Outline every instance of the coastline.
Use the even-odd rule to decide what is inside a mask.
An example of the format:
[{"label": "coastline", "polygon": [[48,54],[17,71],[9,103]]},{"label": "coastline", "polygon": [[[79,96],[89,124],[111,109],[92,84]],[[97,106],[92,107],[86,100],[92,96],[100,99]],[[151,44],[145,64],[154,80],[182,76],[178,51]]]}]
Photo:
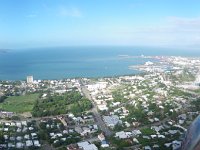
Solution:
[{"label": "coastline", "polygon": [[[168,56],[166,57],[175,56],[179,56],[196,57],[200,56],[200,54],[198,55],[193,54],[187,55],[189,53],[182,53],[174,51],[167,51],[162,49],[131,47],[64,47],[60,48],[44,48],[17,50],[12,50],[7,53],[3,53],[0,56],[0,80],[23,80],[27,75],[31,74],[37,79],[53,79],[74,78],[78,78],[85,77],[89,78],[110,77],[114,77],[118,76],[139,74],[142,71],[131,67],[129,66],[138,66],[142,65],[147,61],[152,61],[152,59],[158,59],[155,57]],[[149,55],[150,50],[153,50],[151,54]],[[156,53],[156,55],[153,54]]]}]

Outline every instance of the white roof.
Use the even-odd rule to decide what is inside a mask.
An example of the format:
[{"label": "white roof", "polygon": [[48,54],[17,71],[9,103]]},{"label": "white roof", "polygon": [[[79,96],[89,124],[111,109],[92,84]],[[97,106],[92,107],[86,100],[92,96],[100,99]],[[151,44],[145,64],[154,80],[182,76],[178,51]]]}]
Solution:
[{"label": "white roof", "polygon": [[116,134],[116,137],[120,137],[118,138],[122,139],[128,138],[132,135],[131,132],[126,132],[122,131],[120,132],[116,132],[115,136]]},{"label": "white roof", "polygon": [[35,133],[31,133],[32,138],[33,136],[37,136],[37,134]]},{"label": "white roof", "polygon": [[35,146],[36,146],[40,147],[41,145],[38,140],[34,140],[33,142]]},{"label": "white roof", "polygon": [[150,146],[146,146],[145,145],[144,150],[151,150],[151,147]]},{"label": "white roof", "polygon": [[135,135],[137,135],[142,134],[140,130],[134,130],[131,132]]},{"label": "white roof", "polygon": [[31,140],[27,140],[26,142],[26,146],[32,146],[33,144]]},{"label": "white roof", "polygon": [[171,134],[175,134],[179,131],[177,130],[169,130],[168,132]]},{"label": "white roof", "polygon": [[21,124],[27,126],[27,122],[25,121],[20,122],[23,123]]},{"label": "white roof", "polygon": [[23,147],[23,143],[19,142],[17,142],[16,145],[17,148],[22,148]]},{"label": "white roof", "polygon": [[11,124],[8,122],[5,123],[6,126],[10,126]]},{"label": "white roof", "polygon": [[79,147],[82,147],[83,149],[84,150],[98,150],[98,148],[93,144],[89,144],[91,143],[84,141],[86,142],[81,142],[77,143]]},{"label": "white roof", "polygon": [[110,116],[103,116],[103,118],[105,122],[108,126],[115,126],[119,121],[119,117],[116,115],[112,115]]}]

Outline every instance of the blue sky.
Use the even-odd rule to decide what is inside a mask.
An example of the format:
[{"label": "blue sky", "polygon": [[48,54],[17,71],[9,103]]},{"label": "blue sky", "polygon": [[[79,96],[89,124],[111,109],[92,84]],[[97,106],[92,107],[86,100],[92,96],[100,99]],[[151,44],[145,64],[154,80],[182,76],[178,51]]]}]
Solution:
[{"label": "blue sky", "polygon": [[0,48],[17,48],[40,47],[84,45],[111,45],[154,46],[159,47],[200,48],[200,0],[0,0]]}]

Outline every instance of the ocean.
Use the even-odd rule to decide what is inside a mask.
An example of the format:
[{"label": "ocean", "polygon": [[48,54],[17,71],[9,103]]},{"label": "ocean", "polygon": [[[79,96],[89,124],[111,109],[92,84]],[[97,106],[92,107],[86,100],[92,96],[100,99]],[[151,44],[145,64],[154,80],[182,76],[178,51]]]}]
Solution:
[{"label": "ocean", "polygon": [[124,47],[123,46],[115,47],[107,46],[109,47],[97,46],[84,46],[82,47],[63,47],[45,48],[23,49],[18,49],[8,50],[5,52],[0,51],[0,80],[25,80],[27,75],[33,75],[34,79],[61,79],[65,78],[86,77],[103,77],[123,75],[127,75],[141,73],[136,70],[130,70],[129,66],[133,65],[142,64],[151,59],[147,59],[136,57],[121,57],[122,55],[137,56],[145,55],[146,56],[164,56],[168,55],[179,56],[200,56],[200,51],[178,50],[171,50],[158,48]]}]

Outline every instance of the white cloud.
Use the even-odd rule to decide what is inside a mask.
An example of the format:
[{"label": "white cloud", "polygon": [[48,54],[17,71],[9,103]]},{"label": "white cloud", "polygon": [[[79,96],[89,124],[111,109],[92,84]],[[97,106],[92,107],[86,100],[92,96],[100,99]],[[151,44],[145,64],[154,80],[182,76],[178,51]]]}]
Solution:
[{"label": "white cloud", "polygon": [[108,29],[108,32],[112,32],[114,36],[112,37],[120,37],[122,42],[123,41],[127,41],[127,43],[131,43],[137,45],[143,45],[164,46],[173,47],[188,48],[193,47],[200,48],[200,18],[190,18],[170,17],[166,17],[168,18],[164,18],[163,22],[159,24],[152,26],[148,26],[144,25],[143,27],[124,27],[124,29],[121,25],[120,27],[115,27],[114,31],[112,28]]},{"label": "white cloud", "polygon": [[59,14],[60,16],[69,17],[82,17],[82,14],[80,10],[76,7],[67,7],[61,6],[59,9]]},{"label": "white cloud", "polygon": [[189,25],[196,26],[196,25],[200,25],[200,18],[199,17],[197,18],[188,18],[174,17],[168,17],[168,21],[173,23],[177,25],[185,25],[183,26],[187,25],[185,26]]}]

